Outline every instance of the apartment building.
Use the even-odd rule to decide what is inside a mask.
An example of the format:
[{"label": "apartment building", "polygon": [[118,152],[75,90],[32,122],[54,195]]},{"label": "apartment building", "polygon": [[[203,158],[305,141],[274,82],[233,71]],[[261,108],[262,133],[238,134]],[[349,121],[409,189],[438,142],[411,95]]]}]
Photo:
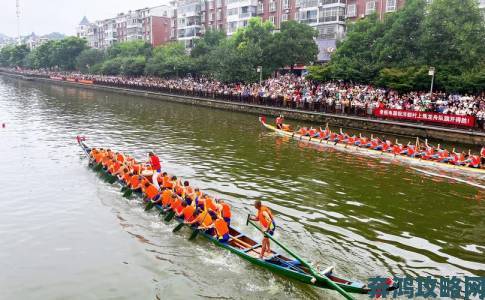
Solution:
[{"label": "apartment building", "polygon": [[86,39],[89,46],[95,48],[106,48],[118,42],[122,42],[138,40],[143,40],[155,46],[168,42],[172,39],[171,34],[172,25],[171,21],[175,15],[175,11],[173,5],[162,5],[154,7],[141,9],[118,14],[116,17],[90,23],[85,16],[77,28],[77,36]]},{"label": "apartment building", "polygon": [[396,11],[404,6],[406,0],[347,0],[347,10],[346,17],[350,20],[356,20],[360,18],[363,18],[369,15],[376,13],[378,17],[382,20],[386,13],[391,13]]},{"label": "apartment building", "polygon": [[201,17],[202,27],[201,32],[203,33],[207,30],[220,30],[225,32],[227,27],[226,25],[227,11],[227,0],[207,0],[202,3],[201,10]]},{"label": "apartment building", "polygon": [[258,0],[227,0],[227,10],[226,29],[226,33],[231,36],[238,28],[247,26],[249,19],[253,17],[257,16]]},{"label": "apartment building", "polygon": [[202,34],[203,30],[202,19],[202,8],[203,4],[204,4],[202,0],[179,0],[176,4],[176,9],[177,13],[175,18],[176,20],[176,30],[175,39],[184,43],[186,48],[192,48],[195,39],[199,38]]}]

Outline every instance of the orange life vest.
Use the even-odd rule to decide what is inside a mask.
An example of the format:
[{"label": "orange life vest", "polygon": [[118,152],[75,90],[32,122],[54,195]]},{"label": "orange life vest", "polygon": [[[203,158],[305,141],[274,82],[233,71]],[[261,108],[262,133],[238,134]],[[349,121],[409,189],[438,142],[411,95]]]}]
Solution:
[{"label": "orange life vest", "polygon": [[209,197],[208,196],[205,200],[205,209],[209,209],[216,212],[217,208],[213,200]]},{"label": "orange life vest", "polygon": [[219,237],[223,237],[225,234],[229,233],[229,229],[226,222],[222,219],[217,219],[214,223],[214,224],[217,234]]},{"label": "orange life vest", "polygon": [[176,211],[179,205],[180,206],[182,202],[179,198],[177,198],[171,202],[170,206],[173,211]]},{"label": "orange life vest", "polygon": [[162,193],[162,204],[163,206],[167,206],[170,203],[171,199],[172,191],[168,189],[165,189]]},{"label": "orange life vest", "polygon": [[125,173],[123,176],[123,180],[127,185],[130,181],[130,175],[129,173]]},{"label": "orange life vest", "polygon": [[141,166],[139,164],[135,164],[131,167],[133,168],[133,172],[136,174],[140,174],[141,170]]},{"label": "orange life vest", "polygon": [[195,208],[192,206],[186,206],[183,210],[184,219],[189,222],[193,221],[194,219],[193,212],[194,214]]},{"label": "orange life vest", "polygon": [[173,185],[169,177],[170,176],[164,176],[163,179],[163,187],[168,189],[172,189],[173,187]]},{"label": "orange life vest", "polygon": [[138,175],[134,175],[131,177],[130,184],[131,182],[131,187],[134,188],[138,187],[140,183],[140,181]]},{"label": "orange life vest", "polygon": [[263,213],[266,212],[269,216],[272,222],[273,216],[269,208],[265,206],[262,205],[258,211],[258,215],[257,216],[260,223],[264,228],[269,228],[270,223],[269,222],[264,216]]},{"label": "orange life vest", "polygon": [[231,218],[231,213],[230,206],[226,203],[221,203],[222,207],[222,217],[225,218]]},{"label": "orange life vest", "polygon": [[202,225],[206,226],[206,227],[210,226],[213,222],[212,218],[208,212],[206,211],[204,211],[197,216],[196,220]]},{"label": "orange life vest", "polygon": [[158,189],[152,184],[151,184],[145,189],[145,193],[149,199],[153,200],[158,193]]}]

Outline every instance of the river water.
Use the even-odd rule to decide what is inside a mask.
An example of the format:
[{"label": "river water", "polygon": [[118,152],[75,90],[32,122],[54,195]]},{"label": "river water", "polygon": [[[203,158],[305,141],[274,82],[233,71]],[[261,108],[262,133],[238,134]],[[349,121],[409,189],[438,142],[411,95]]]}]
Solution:
[{"label": "river water", "polygon": [[121,197],[118,186],[108,184],[91,171],[75,140],[77,134],[86,135],[88,145],[108,147],[144,158],[146,152],[152,150],[159,154],[167,170],[185,178],[208,193],[225,199],[233,205],[234,223],[254,237],[260,238],[255,230],[245,226],[245,217],[255,199],[262,199],[275,213],[279,228],[275,236],[314,264],[335,265],[339,275],[366,282],[370,276],[407,275],[466,275],[485,276],[485,209],[483,189],[441,177],[429,176],[402,165],[301,144],[278,137],[262,128],[254,115],[224,111],[110,93],[22,81],[0,77],[0,122],[7,125],[0,132],[0,154],[2,191],[0,195],[0,299],[185,299],[190,298],[241,299],[329,299],[337,297],[335,292],[312,288],[286,279],[254,266],[200,238],[196,242],[188,241],[188,231],[172,234],[173,224],[160,223],[158,214],[144,212],[137,200],[128,201]]}]

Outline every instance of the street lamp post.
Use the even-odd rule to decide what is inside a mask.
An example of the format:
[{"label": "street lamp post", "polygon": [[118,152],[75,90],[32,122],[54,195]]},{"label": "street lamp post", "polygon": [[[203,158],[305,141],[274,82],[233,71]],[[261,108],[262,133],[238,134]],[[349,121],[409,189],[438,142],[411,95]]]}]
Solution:
[{"label": "street lamp post", "polygon": [[257,72],[260,74],[260,78],[259,82],[261,86],[262,82],[262,66],[258,66],[257,68]]},{"label": "street lamp post", "polygon": [[432,96],[433,88],[435,72],[435,68],[434,67],[430,67],[429,70],[428,75],[433,77],[431,79],[430,94],[430,99]]}]

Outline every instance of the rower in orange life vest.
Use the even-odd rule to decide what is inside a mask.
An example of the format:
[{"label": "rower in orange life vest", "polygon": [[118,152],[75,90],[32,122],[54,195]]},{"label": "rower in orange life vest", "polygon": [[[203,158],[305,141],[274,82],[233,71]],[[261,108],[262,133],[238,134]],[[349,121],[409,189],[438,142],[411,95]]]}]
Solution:
[{"label": "rower in orange life vest", "polygon": [[230,238],[229,231],[229,226],[223,218],[219,215],[212,211],[208,212],[215,221],[207,228],[212,229],[212,232],[208,231],[209,234],[214,235],[215,235],[219,242],[223,243],[227,243],[228,242]]},{"label": "rower in orange life vest", "polygon": [[383,148],[382,142],[377,136],[376,138],[372,137],[371,136],[370,145],[370,149],[377,150],[377,151],[381,151]]},{"label": "rower in orange life vest", "polygon": [[283,129],[284,118],[283,115],[279,115],[276,119],[276,127],[279,129]]},{"label": "rower in orange life vest", "polygon": [[390,140],[386,140],[381,143],[383,153],[384,152],[391,152],[392,150],[391,148],[392,144]]},{"label": "rower in orange life vest", "polygon": [[[258,212],[257,216],[251,216],[250,219],[254,221],[259,221],[263,231],[271,235],[273,235],[276,227],[273,216],[270,209],[262,204],[260,200],[256,200],[254,205]],[[262,242],[262,247],[260,255],[261,260],[267,252],[271,254],[270,243],[269,238],[264,235]]]},{"label": "rower in orange life vest", "polygon": [[308,133],[308,129],[305,127],[301,127],[298,132],[301,136],[306,136]]},{"label": "rower in orange life vest", "polygon": [[227,224],[229,226],[230,226],[231,218],[231,210],[229,204],[226,203],[222,200],[217,200],[217,210],[223,219]]},{"label": "rower in orange life vest", "polygon": [[469,155],[467,160],[466,162],[466,166],[469,167],[476,168],[480,168],[481,163],[481,159],[479,155]]},{"label": "rower in orange life vest", "polygon": [[409,141],[407,145],[407,146],[400,154],[406,155],[410,157],[415,157],[416,151],[415,145],[411,145]]},{"label": "rower in orange life vest", "polygon": [[148,163],[150,164],[153,171],[152,180],[153,185],[159,190],[160,190],[160,187],[158,181],[158,176],[160,175],[161,171],[161,166],[159,158],[153,152],[149,152],[148,155],[149,159]]}]

